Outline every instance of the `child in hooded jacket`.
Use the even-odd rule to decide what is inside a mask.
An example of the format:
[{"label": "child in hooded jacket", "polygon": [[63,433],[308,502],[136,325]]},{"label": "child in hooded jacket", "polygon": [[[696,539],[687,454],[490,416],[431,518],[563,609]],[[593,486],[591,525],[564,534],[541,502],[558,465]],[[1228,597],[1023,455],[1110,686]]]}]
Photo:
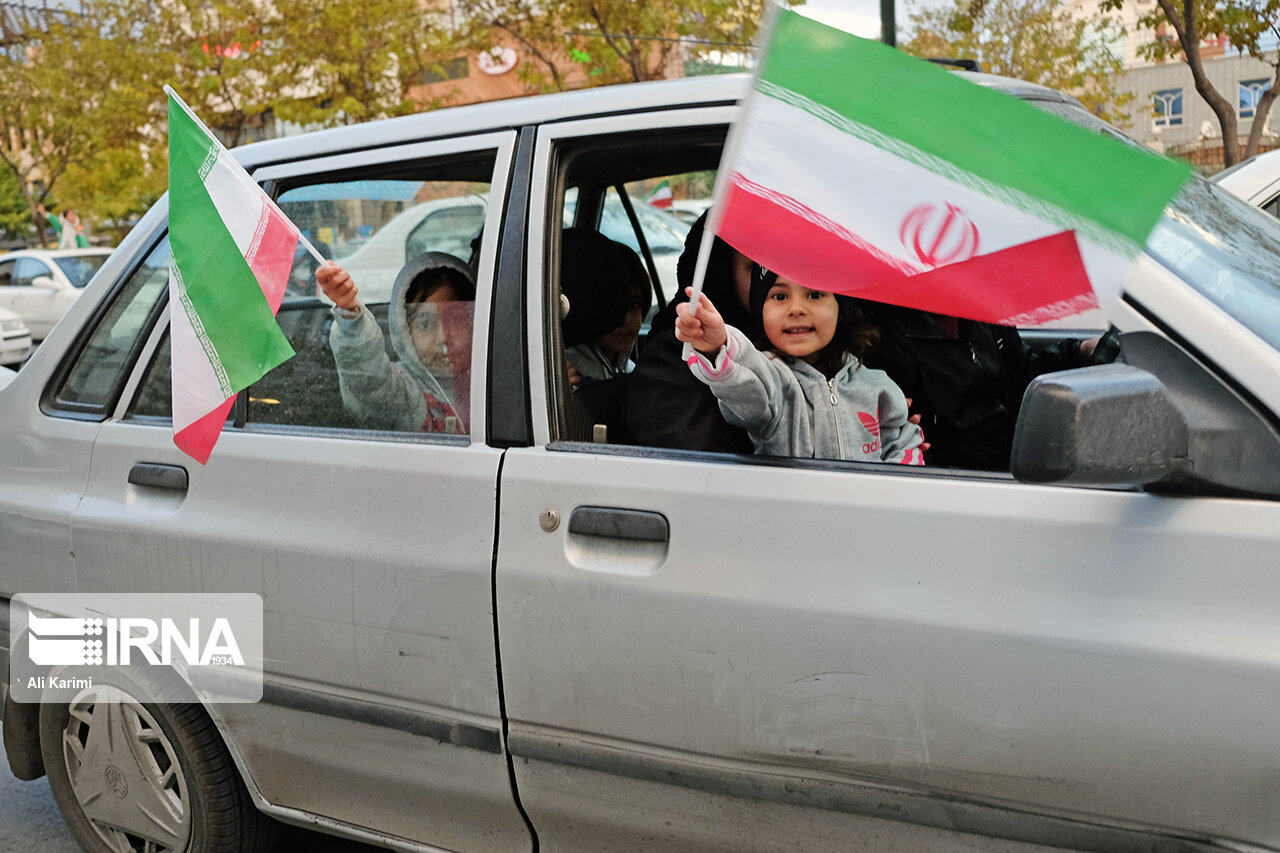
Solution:
[{"label": "child in hooded jacket", "polygon": [[757,454],[923,465],[921,429],[908,421],[908,403],[899,387],[882,371],[864,367],[861,359],[875,340],[875,333],[851,299],[809,289],[756,265],[752,266],[751,307],[763,330],[762,353],[743,332],[725,323],[705,294],[691,316],[688,302],[677,306],[676,335],[684,344],[684,357],[692,373],[711,389],[727,422],[747,430]]},{"label": "child in hooded jacket", "polygon": [[467,435],[469,418],[470,334],[475,287],[470,268],[455,256],[430,251],[419,256],[404,267],[393,284],[388,317],[388,337],[400,361],[393,363],[387,354],[383,335],[378,323],[358,297],[358,288],[344,269],[331,261],[315,271],[322,292],[334,303],[329,343],[337,365],[343,405],[368,428]]}]

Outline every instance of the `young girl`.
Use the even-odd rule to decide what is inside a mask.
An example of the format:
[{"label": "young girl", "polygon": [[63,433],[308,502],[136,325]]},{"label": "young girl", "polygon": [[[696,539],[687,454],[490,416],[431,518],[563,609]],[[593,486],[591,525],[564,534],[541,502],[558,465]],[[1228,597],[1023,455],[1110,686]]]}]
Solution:
[{"label": "young girl", "polygon": [[471,271],[459,258],[443,253],[427,252],[414,259],[402,269],[393,284],[386,331],[399,360],[393,363],[387,354],[385,340],[379,324],[358,297],[358,289],[346,270],[331,261],[315,270],[322,292],[334,303],[330,342],[336,365],[344,407],[364,425],[374,429],[459,434],[468,434],[472,312],[475,290]]},{"label": "young girl", "polygon": [[753,265],[750,302],[764,332],[763,354],[737,329],[724,323],[714,305],[703,295],[695,315],[690,315],[688,302],[677,306],[676,337],[685,342],[684,357],[694,375],[711,388],[727,421],[748,431],[757,454],[888,462],[923,466],[921,429],[908,422],[908,404],[901,390],[881,371],[864,367],[860,361],[876,336],[850,299],[811,289]]}]

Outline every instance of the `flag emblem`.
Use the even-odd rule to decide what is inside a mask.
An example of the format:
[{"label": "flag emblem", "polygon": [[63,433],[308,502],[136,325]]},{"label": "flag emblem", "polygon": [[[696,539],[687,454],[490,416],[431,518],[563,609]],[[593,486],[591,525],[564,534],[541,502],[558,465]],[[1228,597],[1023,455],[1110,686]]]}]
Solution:
[{"label": "flag emblem", "polygon": [[904,219],[899,234],[901,243],[910,249],[922,264],[930,269],[948,264],[968,260],[978,253],[980,240],[977,225],[956,205],[949,203],[939,206],[928,202],[911,210]]}]

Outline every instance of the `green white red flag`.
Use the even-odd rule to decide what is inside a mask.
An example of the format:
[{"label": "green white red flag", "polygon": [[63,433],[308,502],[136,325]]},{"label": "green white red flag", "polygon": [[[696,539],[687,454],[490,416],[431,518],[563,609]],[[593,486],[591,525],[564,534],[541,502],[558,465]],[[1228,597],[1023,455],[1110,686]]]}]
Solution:
[{"label": "green white red flag", "polygon": [[728,148],[718,181],[720,223],[710,223],[718,235],[761,264],[809,287],[988,322],[1030,326],[1098,306],[1092,283],[1107,282],[1115,291],[1163,210],[1182,185],[1191,168],[1062,120],[1022,101],[965,80],[963,76],[785,10],[778,9],[743,117]]},{"label": "green white red flag", "polygon": [[174,443],[201,464],[207,461],[237,394],[295,353],[274,318],[283,297],[299,238],[298,230],[172,91],[168,90],[169,156],[170,322]]},{"label": "green white red flag", "polygon": [[663,179],[648,196],[646,200],[652,206],[660,208],[670,208],[673,202],[673,196],[671,187],[669,181]]}]

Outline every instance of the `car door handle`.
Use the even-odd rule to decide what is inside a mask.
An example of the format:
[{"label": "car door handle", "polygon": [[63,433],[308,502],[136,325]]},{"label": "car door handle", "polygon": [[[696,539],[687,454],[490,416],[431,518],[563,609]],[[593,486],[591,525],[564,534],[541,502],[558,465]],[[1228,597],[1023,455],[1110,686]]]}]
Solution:
[{"label": "car door handle", "polygon": [[569,533],[578,535],[664,543],[669,540],[669,527],[667,519],[661,513],[620,508],[581,506],[574,509],[569,519]]},{"label": "car door handle", "polygon": [[155,463],[141,462],[135,464],[129,472],[128,479],[129,484],[185,493],[188,487],[188,472],[183,466]]}]

